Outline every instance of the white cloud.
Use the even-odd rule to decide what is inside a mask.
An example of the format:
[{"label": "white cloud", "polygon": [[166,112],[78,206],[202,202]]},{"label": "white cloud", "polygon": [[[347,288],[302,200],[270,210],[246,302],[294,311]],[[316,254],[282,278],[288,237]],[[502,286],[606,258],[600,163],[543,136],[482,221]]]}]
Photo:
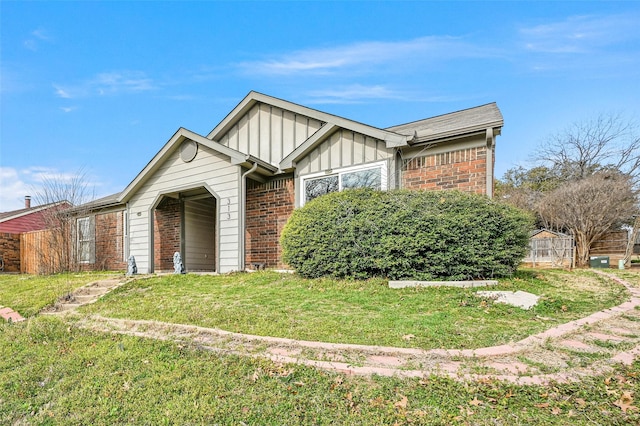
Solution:
[{"label": "white cloud", "polygon": [[312,104],[352,104],[365,102],[369,100],[397,100],[405,102],[435,103],[438,102],[453,102],[470,99],[474,99],[473,95],[465,94],[464,96],[454,95],[440,95],[426,94],[416,90],[399,90],[380,85],[375,85],[369,86],[358,84],[337,87],[333,86],[329,89],[311,90],[303,94],[306,98],[303,103]]},{"label": "white cloud", "polygon": [[72,95],[69,93],[63,88],[59,86],[55,85],[54,86],[56,95],[59,97],[63,98],[68,99],[72,98]]},{"label": "white cloud", "polygon": [[29,186],[20,176],[17,170],[13,168],[4,167],[0,167],[0,188],[3,188],[0,192],[0,211],[5,212],[24,208],[24,195],[31,195]]},{"label": "white cloud", "polygon": [[368,41],[339,46],[301,50],[284,54],[274,58],[262,60],[245,62],[239,64],[240,69],[249,74],[284,75],[300,73],[326,74],[342,72],[346,69],[353,70],[357,68],[361,70],[369,67],[395,64],[400,67],[405,67],[409,64],[422,63],[426,61],[436,61],[448,58],[463,57],[474,57],[491,55],[491,51],[471,46],[460,38],[444,36],[431,36],[408,40],[391,42],[383,41]]},{"label": "white cloud", "polygon": [[34,166],[24,169],[18,169],[10,167],[0,167],[0,211],[4,212],[24,208],[24,198],[26,194],[32,196],[32,206],[46,202],[52,195],[69,193],[70,189],[75,189],[76,195],[86,200],[94,198],[95,188],[103,187],[101,183],[97,181],[95,177],[88,174],[81,170],[73,172],[61,171],[53,167]]},{"label": "white cloud", "polygon": [[55,95],[61,98],[68,99],[80,98],[92,96],[127,94],[144,92],[153,90],[157,88],[152,79],[146,76],[145,72],[137,71],[128,71],[119,71],[99,73],[89,80],[74,84],[54,84]]},{"label": "white cloud", "polygon": [[309,103],[320,103],[324,104],[333,103],[356,103],[363,100],[370,99],[406,99],[405,95],[380,85],[367,86],[358,84],[323,90],[316,90],[307,92],[308,100]]},{"label": "white cloud", "polygon": [[37,51],[39,47],[40,43],[38,43],[43,41],[47,42],[51,42],[52,38],[44,28],[39,28],[30,32],[30,38],[23,41],[23,46],[28,49],[33,51]]},{"label": "white cloud", "polygon": [[561,21],[520,28],[519,32],[523,46],[527,51],[560,54],[583,54],[595,51],[608,46],[614,46],[619,43],[627,40],[640,38],[638,30],[638,22],[640,22],[640,16],[635,15],[614,15],[604,16],[589,15],[585,16],[573,16]]}]

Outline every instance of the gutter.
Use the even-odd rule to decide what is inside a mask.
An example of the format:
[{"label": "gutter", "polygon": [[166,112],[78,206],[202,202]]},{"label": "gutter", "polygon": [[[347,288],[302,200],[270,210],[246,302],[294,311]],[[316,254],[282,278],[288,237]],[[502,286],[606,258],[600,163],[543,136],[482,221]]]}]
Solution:
[{"label": "gutter", "polygon": [[254,162],[253,166],[248,170],[241,175],[241,191],[240,198],[241,200],[239,208],[239,223],[240,221],[239,228],[241,233],[241,237],[239,240],[240,245],[239,252],[240,256],[239,263],[239,271],[244,271],[246,266],[245,263],[246,255],[245,250],[246,240],[246,225],[245,221],[246,211],[246,177],[250,174],[256,171],[258,167],[258,162]]}]

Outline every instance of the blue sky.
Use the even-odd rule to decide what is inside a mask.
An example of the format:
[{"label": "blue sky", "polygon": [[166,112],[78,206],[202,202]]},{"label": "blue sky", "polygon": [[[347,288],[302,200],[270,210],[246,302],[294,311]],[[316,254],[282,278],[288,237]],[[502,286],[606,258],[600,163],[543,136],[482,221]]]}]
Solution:
[{"label": "blue sky", "polygon": [[517,165],[527,165],[536,147],[544,138],[576,121],[613,111],[631,118],[640,117],[640,2],[276,2],[69,2],[20,2],[0,1],[1,48],[0,53],[0,212],[23,207],[25,195],[34,194],[43,178],[54,176],[63,179],[83,169],[96,197],[118,192],[130,182],[180,126],[206,135],[251,89],[381,128],[496,101],[504,114],[505,126],[497,141],[496,176]]}]

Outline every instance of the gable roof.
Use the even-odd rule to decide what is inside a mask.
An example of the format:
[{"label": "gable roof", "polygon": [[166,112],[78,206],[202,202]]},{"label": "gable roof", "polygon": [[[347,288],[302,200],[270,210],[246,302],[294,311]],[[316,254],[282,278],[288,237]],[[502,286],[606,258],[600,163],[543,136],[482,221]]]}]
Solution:
[{"label": "gable roof", "polygon": [[66,204],[71,205],[68,201],[64,200],[62,201],[54,202],[32,207],[26,208],[5,212],[0,212],[0,223],[4,222],[35,213],[51,208],[62,205]]},{"label": "gable roof", "polygon": [[530,238],[532,238],[538,235],[545,233],[547,233],[559,238],[563,237],[567,237],[570,236],[566,234],[558,231],[554,231],[549,229],[543,228],[532,231],[530,234]]},{"label": "gable roof", "polygon": [[496,103],[492,103],[441,115],[409,123],[393,126],[386,129],[390,131],[408,136],[410,136],[409,144],[415,144],[429,142],[433,142],[449,138],[454,136],[458,137],[463,135],[476,133],[490,128],[497,129],[494,134],[498,135],[500,129],[504,123],[503,117]]},{"label": "gable roof", "polygon": [[[251,168],[254,164],[258,165],[257,173],[268,176],[294,168],[296,162],[341,128],[359,133],[385,142],[387,148],[402,147],[427,142],[436,142],[484,131],[488,128],[493,128],[496,135],[500,132],[503,122],[503,117],[495,102],[488,104],[426,119],[382,129],[310,108],[257,92],[252,91],[205,137],[184,128],[179,128],[143,169],[122,192],[105,197],[82,206],[94,209],[114,206],[125,203],[163,163],[165,159],[177,149],[184,140],[192,140],[230,158],[231,164],[240,165]],[[225,134],[257,104],[267,104],[300,115],[309,117],[322,123],[321,127],[291,152],[282,153],[283,158],[275,165],[217,142]]]},{"label": "gable roof", "polygon": [[127,187],[117,196],[117,203],[125,202],[162,164],[165,159],[178,148],[181,143],[186,140],[192,140],[230,158],[231,164],[238,165],[244,165],[250,168],[253,164],[257,164],[263,174],[272,174],[278,171],[276,167],[250,155],[245,154],[204,137],[196,133],[184,128],[179,128],[169,140]]},{"label": "gable roof", "polygon": [[306,155],[320,143],[340,128],[340,127],[334,124],[327,123],[319,129],[304,142],[280,161],[279,168],[284,171],[295,166],[295,162]]},{"label": "gable roof", "polygon": [[[274,106],[301,115],[309,117],[324,123],[321,129],[328,124],[334,125],[366,135],[386,142],[387,147],[407,146],[407,136],[391,131],[371,126],[294,103],[253,91],[251,91],[206,137],[211,140],[217,140],[231,129],[235,123],[257,104],[262,103]],[[286,157],[289,153],[283,153]]]}]

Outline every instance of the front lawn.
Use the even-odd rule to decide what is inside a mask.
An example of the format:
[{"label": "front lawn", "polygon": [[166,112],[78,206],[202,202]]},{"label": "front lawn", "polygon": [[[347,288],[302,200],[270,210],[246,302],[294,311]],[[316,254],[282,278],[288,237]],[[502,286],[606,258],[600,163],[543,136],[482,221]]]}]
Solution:
[{"label": "front lawn", "polygon": [[[218,328],[234,332],[330,342],[425,348],[477,348],[507,343],[621,303],[628,297],[627,290],[618,284],[587,271],[520,271],[513,278],[500,280],[500,286],[480,289],[430,288],[389,289],[385,280],[356,281],[321,279],[304,279],[294,275],[269,272],[215,276],[201,275],[173,275],[137,280],[121,287],[94,304],[83,308],[81,312],[111,317],[162,321]],[[528,311],[479,298],[474,295],[476,290],[523,290],[542,296],[539,305]]]},{"label": "front lawn", "polygon": [[0,306],[7,306],[18,312],[25,317],[33,316],[45,307],[52,304],[60,297],[90,282],[100,279],[117,276],[117,273],[105,272],[94,272],[90,273],[66,273],[51,275],[28,275],[0,274]]},{"label": "front lawn", "polygon": [[439,377],[414,379],[351,377],[293,364],[279,364],[247,357],[225,356],[172,342],[106,334],[79,329],[59,318],[37,317],[26,322],[15,324],[0,324],[0,424],[89,425],[139,424],[144,425],[180,424],[279,425],[313,424],[318,425],[343,424],[374,425],[410,424],[433,425],[471,424],[476,425],[546,425],[553,424],[590,425],[597,424],[618,425],[639,424],[640,416],[635,399],[640,393],[640,362],[628,367],[617,366],[611,377],[584,377],[579,383],[542,386],[519,386],[490,380],[463,383]]}]

